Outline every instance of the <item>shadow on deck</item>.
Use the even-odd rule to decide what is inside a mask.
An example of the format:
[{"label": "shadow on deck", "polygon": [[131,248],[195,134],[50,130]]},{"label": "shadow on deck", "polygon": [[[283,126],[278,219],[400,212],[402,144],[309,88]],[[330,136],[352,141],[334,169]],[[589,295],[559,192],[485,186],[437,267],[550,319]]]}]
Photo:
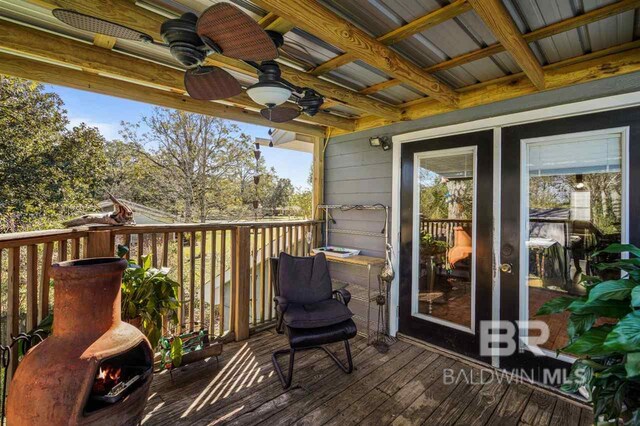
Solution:
[{"label": "shadow on deck", "polygon": [[[143,425],[174,425],[257,424],[274,425],[295,423],[312,425],[331,424],[343,426],[348,424],[381,425],[391,424],[472,425],[591,425],[591,411],[576,403],[523,383],[447,384],[443,379],[443,370],[450,368],[455,374],[462,369],[479,374],[477,367],[405,342],[396,342],[387,354],[380,354],[372,347],[367,347],[364,338],[358,337],[351,342],[356,370],[350,375],[343,374],[322,351],[306,351],[297,355],[292,389],[284,392],[272,366],[270,356],[274,350],[286,347],[286,339],[272,331],[266,331],[255,335],[248,341],[226,345],[217,369],[215,359],[199,362],[174,371],[172,382],[167,372],[155,375]],[[339,355],[343,353],[339,344],[333,348]]]}]

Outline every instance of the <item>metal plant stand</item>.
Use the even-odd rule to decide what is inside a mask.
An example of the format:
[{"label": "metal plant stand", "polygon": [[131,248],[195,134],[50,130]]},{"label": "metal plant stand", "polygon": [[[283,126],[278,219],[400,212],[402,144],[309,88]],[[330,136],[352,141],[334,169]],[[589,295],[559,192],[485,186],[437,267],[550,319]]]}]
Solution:
[{"label": "metal plant stand", "polygon": [[[317,206],[324,211],[325,224],[324,233],[324,241],[325,245],[329,245],[329,234],[355,235],[379,238],[384,239],[385,248],[389,241],[389,228],[388,223],[389,211],[389,207],[381,204],[367,205],[332,205],[327,204]],[[358,255],[347,257],[337,257],[327,256],[327,260],[332,263],[347,265],[354,267],[366,268],[367,272],[367,287],[364,293],[357,291],[351,291],[352,295],[352,300],[358,300],[366,305],[366,335],[368,343],[371,343],[372,334],[371,331],[371,311],[372,307],[378,307],[378,300],[379,294],[372,294],[372,286],[376,285],[380,272],[385,265],[385,258],[369,256]],[[380,232],[370,232],[336,227],[337,222],[333,218],[331,214],[331,210],[350,211],[358,211],[363,210],[384,212],[385,216],[385,222],[384,226]],[[378,270],[376,274],[373,274],[375,268]],[[386,317],[388,318],[389,313],[387,308]],[[342,283],[346,285],[352,285],[349,283]]]}]

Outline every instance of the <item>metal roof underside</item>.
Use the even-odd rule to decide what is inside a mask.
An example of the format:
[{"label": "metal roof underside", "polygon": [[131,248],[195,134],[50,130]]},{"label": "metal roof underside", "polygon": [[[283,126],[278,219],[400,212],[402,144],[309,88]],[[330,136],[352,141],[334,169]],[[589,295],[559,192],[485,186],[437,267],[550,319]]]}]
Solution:
[{"label": "metal roof underside", "polygon": [[[470,11],[390,46],[399,53],[423,68],[496,43],[496,39],[474,11]],[[542,66],[631,41],[640,36],[640,16],[636,9],[591,24],[531,43],[531,47]],[[318,0],[324,5],[375,37],[382,35],[430,12],[449,4],[449,0]],[[523,34],[615,2],[617,0],[502,0]],[[496,55],[436,73],[436,76],[454,88],[459,88],[521,72],[509,53],[503,52]],[[281,61],[302,70],[310,69],[344,52],[339,49],[297,28],[286,34]],[[23,0],[0,0],[0,16],[60,34],[87,41],[92,41],[92,34],[74,29],[59,22],[45,9]],[[321,77],[348,88],[358,90],[386,80],[391,77],[359,60],[335,69]],[[182,68],[164,48],[140,43],[118,40],[114,49],[177,68]],[[201,12],[218,0],[142,0],[147,4],[151,4],[175,14],[187,11]],[[396,105],[423,97],[423,93],[413,88],[400,84],[369,95],[376,99]],[[267,13],[246,0],[232,0],[257,20]],[[361,115],[357,110],[341,105],[331,107],[330,111],[347,116]],[[245,85],[251,85],[255,79],[236,73],[232,73]]]}]

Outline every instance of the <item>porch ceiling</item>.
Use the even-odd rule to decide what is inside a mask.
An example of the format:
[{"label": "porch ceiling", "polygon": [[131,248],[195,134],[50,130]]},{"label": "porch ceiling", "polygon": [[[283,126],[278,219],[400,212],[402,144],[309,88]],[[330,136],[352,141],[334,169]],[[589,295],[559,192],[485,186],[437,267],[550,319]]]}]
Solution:
[{"label": "porch ceiling", "polygon": [[[60,6],[132,27],[160,40],[159,27],[166,18],[188,11],[199,13],[218,0],[0,0],[0,73],[109,94],[317,136],[351,132],[480,105],[593,80],[640,71],[639,12],[640,0],[411,0],[297,1],[287,0],[232,0],[265,28],[283,33],[286,41],[279,60],[285,79],[315,89],[326,97],[325,109],[314,117],[302,116],[293,122],[278,124],[263,119],[257,111],[261,108],[245,94],[220,102],[197,101],[187,96],[182,78],[182,66],[162,47],[96,35],[72,28],[55,19],[49,11]],[[257,81],[254,70],[244,62],[213,54],[206,62],[226,68],[246,87]]]}]

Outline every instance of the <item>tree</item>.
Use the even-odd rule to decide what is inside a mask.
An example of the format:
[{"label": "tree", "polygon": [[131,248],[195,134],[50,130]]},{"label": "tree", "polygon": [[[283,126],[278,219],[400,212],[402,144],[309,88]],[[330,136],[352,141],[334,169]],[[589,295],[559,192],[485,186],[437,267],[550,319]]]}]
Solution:
[{"label": "tree", "polygon": [[211,194],[217,192],[237,171],[239,166],[251,156],[252,143],[248,135],[241,133],[238,126],[218,118],[168,109],[155,108],[151,116],[143,118],[142,123],[148,127],[150,131],[139,135],[140,124],[124,123],[123,135],[126,142],[149,149],[140,151],[156,166],[167,180],[171,192],[176,199],[186,222],[192,221],[195,215],[202,223],[206,220],[210,208]]},{"label": "tree", "polygon": [[95,198],[101,192],[104,176],[104,139],[97,129],[82,125],[67,129],[69,123],[61,99],[56,93],[45,93],[43,85],[16,78],[0,76],[0,159],[0,232],[11,232],[56,226],[65,217],[83,212],[93,207]]}]

